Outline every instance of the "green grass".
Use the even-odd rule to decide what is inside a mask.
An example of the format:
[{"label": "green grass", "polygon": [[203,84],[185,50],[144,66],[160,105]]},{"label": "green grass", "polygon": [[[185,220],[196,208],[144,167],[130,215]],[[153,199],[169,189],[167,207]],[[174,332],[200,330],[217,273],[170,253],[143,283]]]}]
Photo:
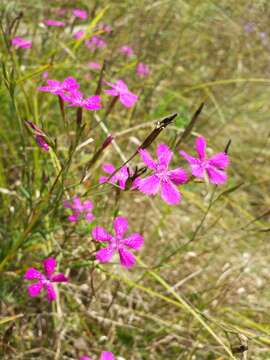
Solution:
[{"label": "green grass", "polygon": [[[0,331],[1,335],[0,352],[2,359],[77,359],[84,354],[98,358],[102,350],[109,350],[127,360],[185,359],[189,360],[254,359],[268,360],[270,352],[269,304],[269,181],[269,51],[270,37],[263,43],[260,33],[267,32],[270,9],[268,1],[181,1],[72,1],[5,1],[1,2],[0,153]],[[216,188],[203,182],[192,182],[182,187],[182,203],[178,206],[168,206],[159,197],[149,198],[136,191],[120,192],[112,185],[97,186],[103,162],[112,162],[117,168],[136,151],[137,147],[153,129],[155,121],[175,112],[180,114],[159,136],[148,149],[153,153],[158,142],[173,144],[187,126],[193,114],[203,101],[204,107],[192,130],[181,144],[181,149],[191,153],[196,134],[205,135],[212,153],[222,151],[231,138],[229,180],[224,186]],[[139,97],[136,106],[128,110],[116,103],[109,115],[104,114],[112,99],[102,92],[104,109],[98,112],[84,111],[82,125],[76,124],[76,108],[66,108],[64,117],[56,96],[38,91],[44,71],[49,71],[49,78],[61,80],[68,76],[75,76],[87,96],[95,93],[100,73],[90,71],[86,65],[90,61],[102,62],[108,60],[104,76],[107,81],[123,78]],[[95,261],[96,244],[91,237],[91,229],[98,224],[109,229],[116,214],[128,217],[130,231],[144,234],[145,245],[138,254],[136,267],[128,271],[119,266],[117,261],[103,265]],[[90,34],[98,33],[94,26],[101,22],[112,25],[113,33],[106,37],[108,48],[93,53],[80,41],[74,41],[70,30],[48,29],[40,25],[44,18],[57,18],[53,11],[59,6],[89,8],[90,20],[83,23]],[[29,299],[23,275],[29,267],[41,268],[42,260],[49,256],[57,257],[59,271],[65,271],[70,280],[68,284],[58,286],[58,300],[50,305],[41,297]],[[90,224],[83,221],[73,225],[67,221],[68,212],[63,206],[63,200],[76,194],[94,202],[95,220]],[[16,22],[10,34],[10,25],[22,9],[23,17],[18,23],[16,35],[32,39],[34,44],[31,50],[9,48],[8,42],[15,34]],[[47,134],[51,150],[47,153],[38,148],[31,132],[25,125],[25,120],[31,120]],[[150,65],[151,75],[141,80],[135,74],[136,58]],[[119,54],[119,47],[129,43],[138,57],[128,60]],[[93,156],[109,134],[113,134],[116,140],[92,162]],[[172,166],[186,166],[186,162],[175,152]],[[254,30],[250,33],[243,31],[246,23],[253,23]],[[242,354],[234,351],[245,343],[249,350]],[[130,166],[141,165],[139,157],[133,157]]]}]

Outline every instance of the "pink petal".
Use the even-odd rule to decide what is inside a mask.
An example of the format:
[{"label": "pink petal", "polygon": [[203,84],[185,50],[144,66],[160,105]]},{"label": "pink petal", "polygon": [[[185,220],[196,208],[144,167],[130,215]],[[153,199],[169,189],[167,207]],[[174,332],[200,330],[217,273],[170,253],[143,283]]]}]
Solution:
[{"label": "pink petal", "polygon": [[135,256],[130,252],[124,248],[120,248],[119,250],[119,254],[121,265],[127,268],[131,268],[136,262]]},{"label": "pink petal", "polygon": [[78,359],[80,360],[92,360],[92,359],[86,356],[83,356]]},{"label": "pink petal", "polygon": [[115,96],[119,96],[119,92],[117,90],[113,89],[105,89],[104,92],[109,95]]},{"label": "pink petal", "polygon": [[42,287],[42,283],[40,280],[39,282],[32,284],[28,286],[28,292],[31,297],[35,297],[39,295],[41,291]]},{"label": "pink petal", "polygon": [[115,170],[115,168],[112,164],[108,163],[104,163],[102,167],[103,171],[109,174],[112,174]]},{"label": "pink petal", "polygon": [[173,154],[173,153],[170,149],[166,144],[165,144],[162,143],[157,146],[157,154],[158,160],[160,165],[164,165],[164,166],[168,167],[169,164],[172,158]]},{"label": "pink petal", "polygon": [[142,179],[138,182],[138,189],[142,192],[149,195],[154,195],[158,193],[160,185],[160,178],[155,175],[151,175],[147,177]]},{"label": "pink petal", "polygon": [[197,137],[195,141],[195,147],[198,155],[201,160],[204,160],[206,155],[206,141],[204,137],[202,136],[198,137]]},{"label": "pink petal", "polygon": [[125,232],[127,231],[128,227],[128,221],[125,217],[120,216],[116,217],[113,223],[115,233],[118,238],[122,238]]},{"label": "pink petal", "polygon": [[114,247],[110,245],[111,246],[109,246],[105,248],[100,249],[96,254],[96,259],[103,263],[108,262],[111,260],[115,252]]},{"label": "pink petal", "polygon": [[103,183],[107,182],[108,178],[109,177],[102,176],[99,178],[99,182],[100,184]]},{"label": "pink petal", "polygon": [[55,270],[56,264],[56,260],[53,258],[49,258],[43,261],[43,265],[46,275],[49,276],[53,274]]},{"label": "pink petal", "polygon": [[214,167],[216,167],[220,169],[225,169],[229,164],[229,158],[227,154],[223,152],[219,153],[218,153],[208,159],[208,164]]},{"label": "pink petal", "polygon": [[120,94],[120,101],[125,107],[130,108],[135,104],[138,99],[138,96],[130,92],[126,92],[128,93]]},{"label": "pink petal", "polygon": [[162,181],[161,186],[161,196],[164,201],[170,205],[175,205],[179,203],[181,199],[180,193],[173,183],[169,181]]},{"label": "pink petal", "polygon": [[167,173],[170,179],[175,185],[179,185],[187,182],[188,178],[188,176],[185,170],[181,168],[176,168],[178,169],[171,170]]},{"label": "pink petal", "polygon": [[69,216],[68,217],[68,221],[71,222],[77,222],[78,218],[78,215],[74,213],[75,214],[73,214]]},{"label": "pink petal", "polygon": [[113,354],[114,353],[108,352],[102,352],[101,355],[100,360],[115,360],[115,358]]},{"label": "pink petal", "polygon": [[218,168],[211,167],[207,167],[206,171],[207,171],[209,178],[210,182],[214,184],[219,185],[225,183],[227,180],[227,174],[222,170],[216,169]]},{"label": "pink petal", "polygon": [[129,91],[128,88],[127,84],[122,80],[117,80],[116,83],[115,83],[118,88],[123,92],[127,92]]},{"label": "pink petal", "polygon": [[135,250],[136,250],[140,249],[143,245],[144,244],[144,240],[143,236],[138,233],[135,233],[130,236],[126,238],[121,241],[121,244],[123,244]]},{"label": "pink petal", "polygon": [[68,282],[68,278],[62,273],[58,273],[60,274],[53,275],[51,278],[51,281],[54,282]]},{"label": "pink petal", "polygon": [[185,158],[189,163],[190,165],[195,164],[197,165],[199,162],[199,160],[192,156],[191,156],[184,151],[179,151],[179,154]]},{"label": "pink petal", "polygon": [[191,167],[191,171],[193,176],[200,178],[204,178],[206,166],[207,165],[201,164],[198,162],[198,164],[192,164]]},{"label": "pink petal", "polygon": [[87,110],[100,110],[101,108],[101,100],[100,96],[96,95],[90,97],[85,99],[83,107]]},{"label": "pink petal", "polygon": [[94,215],[90,212],[89,212],[85,214],[85,218],[87,221],[88,222],[92,222],[93,218],[94,220]]},{"label": "pink petal", "polygon": [[140,149],[139,152],[139,154],[142,160],[148,168],[153,169],[151,170],[156,170],[157,165],[156,164],[156,163],[152,158],[150,154],[147,150],[143,149]]},{"label": "pink petal", "polygon": [[76,82],[78,81],[74,78],[70,76],[71,77],[68,77],[64,80],[62,85],[65,89],[65,90],[69,91],[67,90],[76,90],[81,86]]},{"label": "pink petal", "polygon": [[93,204],[90,200],[86,200],[83,204],[83,206],[84,210],[88,210],[88,211],[93,209]]},{"label": "pink petal", "polygon": [[106,242],[110,242],[112,237],[103,227],[95,227],[92,231],[92,235],[95,240],[97,241]]},{"label": "pink petal", "polygon": [[45,285],[47,293],[47,298],[49,302],[50,302],[56,299],[56,294],[52,284],[50,283],[46,283]]},{"label": "pink petal", "polygon": [[34,268],[29,268],[26,272],[24,276],[24,279],[29,280],[39,279],[40,280],[44,278],[43,273],[42,275],[39,271]]}]

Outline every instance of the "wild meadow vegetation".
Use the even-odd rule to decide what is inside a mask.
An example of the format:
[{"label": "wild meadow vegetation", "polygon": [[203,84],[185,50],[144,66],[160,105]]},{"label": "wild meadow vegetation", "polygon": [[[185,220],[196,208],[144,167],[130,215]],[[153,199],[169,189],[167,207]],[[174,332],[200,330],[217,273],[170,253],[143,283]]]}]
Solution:
[{"label": "wild meadow vegetation", "polygon": [[269,97],[270,3],[265,0],[156,0],[92,0],[2,0],[1,4],[0,167],[0,355],[0,359],[147,360],[170,359],[175,360],[270,359],[270,259],[269,228],[270,202]]}]

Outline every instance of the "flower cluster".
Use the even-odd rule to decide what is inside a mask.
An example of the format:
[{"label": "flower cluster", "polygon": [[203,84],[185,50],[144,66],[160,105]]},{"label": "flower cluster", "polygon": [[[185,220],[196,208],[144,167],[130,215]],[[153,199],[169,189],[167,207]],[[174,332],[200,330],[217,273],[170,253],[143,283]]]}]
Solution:
[{"label": "flower cluster", "polygon": [[[139,155],[146,166],[152,173],[144,178],[137,178],[132,187],[133,190],[136,189],[147,195],[155,195],[160,192],[161,197],[168,205],[176,205],[180,203],[181,199],[181,194],[177,187],[178,186],[186,183],[189,179],[187,172],[181,167],[171,170],[168,168],[174,154],[166,144],[161,143],[157,147],[157,160],[155,161],[147,150],[143,149],[139,149]],[[207,158],[206,153],[206,142],[203,136],[196,138],[195,147],[199,158],[195,158],[183,151],[178,152],[189,162],[191,170],[192,176],[202,179],[206,178],[212,183],[216,185],[223,184],[227,179],[226,168],[229,164],[229,160],[228,156],[224,151]],[[103,183],[107,182],[118,185],[122,189],[126,189],[126,182],[130,175],[127,166],[123,166],[117,173],[116,170],[112,164],[107,163],[103,165],[103,170],[110,175],[109,177],[103,176],[99,177],[99,182]]]},{"label": "flower cluster", "polygon": [[42,86],[37,89],[40,91],[49,92],[53,94],[58,95],[66,102],[67,102],[69,107],[79,107],[83,108],[87,110],[97,110],[101,109],[101,100],[100,96],[94,95],[88,98],[84,98],[82,93],[78,90],[80,86],[77,82],[73,77],[68,77],[62,82],[55,80],[47,80],[47,86]]},{"label": "flower cluster", "polygon": [[[142,169],[137,167],[132,171],[126,164],[118,169],[111,163],[104,163],[102,167],[105,174],[99,177],[99,184],[109,183],[117,187],[117,196],[121,190],[133,190],[149,196],[160,195],[161,199],[169,205],[178,205],[181,201],[182,195],[179,187],[196,178],[203,179],[215,185],[221,185],[227,181],[226,169],[229,164],[229,157],[224,151],[208,157],[206,150],[207,145],[204,137],[198,136],[195,141],[196,158],[182,150],[178,153],[189,163],[189,171],[179,166],[172,167],[173,153],[169,146],[164,143],[157,144],[156,156],[152,157],[149,151],[142,145],[136,150],[135,155],[139,154],[140,160],[144,165]],[[60,106],[63,111],[63,102],[68,107],[76,107],[87,110],[95,111],[101,109],[101,92],[113,97],[109,104],[109,110],[118,100],[126,108],[133,108],[139,97],[129,89],[125,81],[120,79],[110,82],[103,79],[104,68],[97,62],[91,61],[87,63],[89,69],[100,71],[100,78],[96,94],[89,97],[85,96],[80,90],[80,85],[75,78],[70,76],[61,81],[47,78],[48,74],[42,78],[46,79],[46,85],[38,87],[39,91],[53,94],[59,96]],[[112,221],[113,231],[107,231],[104,227],[91,224],[87,225],[95,242],[95,260],[102,264],[111,262],[116,255],[122,268],[130,269],[137,263],[134,253],[142,248],[144,244],[144,236],[138,232],[127,235],[128,227],[128,219],[123,216],[115,216]],[[27,286],[30,297],[37,297],[43,289],[49,303],[56,299],[55,283],[68,282],[69,280],[63,273],[55,274],[56,261],[52,256],[43,261],[44,274],[35,268],[29,268],[24,275],[24,279],[32,282]],[[94,217],[93,210],[94,206],[91,200],[81,200],[77,195],[63,202],[63,206],[70,212],[66,220],[75,223],[82,219],[89,223],[93,223]],[[131,46],[123,45],[118,51],[125,56],[121,60],[136,59],[136,73],[139,78],[146,78],[150,73],[150,66],[138,60]],[[34,123],[27,121],[28,125],[35,136],[35,140],[39,147],[45,151],[49,151],[49,146],[46,140],[46,135]],[[85,45],[93,51],[108,46],[103,36],[95,35],[84,41]],[[32,42],[16,36],[11,42],[12,46],[23,48],[28,48],[32,47]],[[76,19],[87,20],[88,12],[81,9],[72,9],[73,26],[77,21]],[[113,138],[109,136],[91,159],[95,163],[104,149],[110,144]],[[46,19],[43,24],[50,27],[64,27],[65,23],[58,20]],[[101,24],[95,27],[98,33],[109,33],[113,30],[109,25]],[[104,351],[100,356],[100,360],[115,360],[113,353]],[[83,39],[87,36],[84,30],[78,30],[72,35],[76,39]],[[87,356],[81,356],[79,360],[92,360]],[[103,90],[101,84],[110,87]],[[140,176],[146,171],[145,177]],[[81,109],[78,114],[82,113]]]}]

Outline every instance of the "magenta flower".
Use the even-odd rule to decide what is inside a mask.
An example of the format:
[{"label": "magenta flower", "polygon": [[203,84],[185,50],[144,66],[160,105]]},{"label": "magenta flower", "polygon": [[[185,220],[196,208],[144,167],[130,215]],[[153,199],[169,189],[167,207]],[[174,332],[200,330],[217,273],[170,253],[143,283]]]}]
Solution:
[{"label": "magenta flower", "polygon": [[20,37],[14,37],[11,41],[12,46],[19,48],[31,48],[32,46],[32,41],[30,40],[26,40]]},{"label": "magenta flower", "polygon": [[99,70],[101,69],[101,65],[98,63],[94,62],[90,62],[86,65],[91,69],[95,70]]},{"label": "magenta flower", "polygon": [[132,57],[134,53],[132,48],[126,45],[125,45],[120,48],[120,52],[128,57]]},{"label": "magenta flower", "polygon": [[65,25],[65,23],[61,21],[50,19],[46,19],[48,20],[44,20],[44,24],[47,26],[54,27],[64,27]]},{"label": "magenta flower", "polygon": [[110,82],[106,82],[107,85],[111,86],[112,89],[103,90],[106,91],[104,92],[113,96],[119,96],[120,101],[125,107],[129,108],[133,106],[138,99],[138,96],[131,92],[128,88],[126,84],[123,80],[118,80],[114,83],[116,84]]},{"label": "magenta flower", "polygon": [[88,200],[83,202],[81,202],[81,201],[78,197],[74,196],[71,202],[67,200],[64,201],[64,207],[72,210],[72,214],[68,216],[68,221],[73,222],[77,222],[81,214],[84,215],[85,219],[89,222],[90,222],[94,219],[94,215],[92,214],[93,206],[92,202]]},{"label": "magenta flower", "polygon": [[173,153],[166,144],[159,144],[157,147],[157,155],[158,161],[154,161],[148,151],[144,149],[139,150],[139,153],[143,162],[145,163],[147,167],[154,171],[154,173],[146,178],[142,179],[138,182],[138,189],[142,192],[148,195],[153,195],[157,194],[160,190],[162,199],[167,203],[171,205],[177,205],[181,200],[181,194],[176,186],[184,183],[188,181],[188,176],[184,169],[179,168],[172,170],[168,170],[168,167],[173,155]]},{"label": "magenta flower", "polygon": [[[101,355],[100,360],[115,360],[115,358],[113,354],[114,353],[108,352],[102,352]],[[78,360],[93,360],[87,356],[83,356]]]},{"label": "magenta flower", "polygon": [[68,280],[65,275],[61,273],[54,275],[56,264],[56,260],[53,258],[49,258],[44,260],[43,264],[45,275],[44,275],[34,268],[29,268],[25,274],[24,279],[29,280],[38,280],[38,281],[28,286],[28,292],[31,297],[35,297],[39,295],[42,289],[46,290],[48,302],[52,301],[56,299],[56,294],[53,285],[54,282],[67,282]]},{"label": "magenta flower", "polygon": [[88,15],[87,11],[79,9],[74,9],[72,12],[75,17],[79,18],[84,20],[87,19]]},{"label": "magenta flower", "polygon": [[123,266],[127,268],[131,268],[135,264],[136,260],[134,256],[128,249],[129,248],[136,250],[138,250],[143,246],[144,242],[144,238],[138,233],[134,233],[128,237],[124,238],[123,237],[128,228],[128,222],[126,218],[119,216],[115,218],[113,224],[114,228],[115,236],[113,236],[106,231],[103,227],[96,227],[92,230],[92,234],[93,238],[97,241],[103,242],[107,242],[108,246],[99,250],[96,254],[96,259],[103,263],[109,262],[112,258],[115,253],[118,252],[121,264]]},{"label": "magenta flower", "polygon": [[[105,176],[101,176],[99,179],[99,183],[103,183],[107,182],[107,181],[112,184],[117,184],[120,188],[124,190],[126,182],[129,176],[128,170],[127,166],[123,166],[114,176],[113,175],[109,181],[108,181],[109,177]],[[104,172],[105,172],[110,175],[113,174],[116,169],[115,168],[112,164],[108,163],[104,163],[102,167]]]},{"label": "magenta flower", "polygon": [[94,50],[97,48],[103,48],[107,46],[107,43],[103,40],[101,36],[95,35],[96,36],[91,36],[93,37],[89,40],[87,40],[86,39],[85,44],[89,49]]},{"label": "magenta flower", "polygon": [[80,86],[77,82],[73,77],[68,77],[62,82],[55,80],[47,80],[47,86],[44,86],[38,87],[39,92],[40,91],[49,92],[53,94],[59,95],[63,98],[67,92],[68,93],[77,90]]},{"label": "magenta flower", "polygon": [[136,68],[136,72],[139,77],[147,77],[149,75],[150,71],[149,67],[147,67],[149,66],[141,62],[139,63],[138,63]]},{"label": "magenta flower", "polygon": [[94,95],[88,98],[83,98],[83,94],[80,92],[76,90],[74,90],[69,93],[69,94],[62,96],[63,100],[69,102],[69,107],[81,107],[87,110],[100,110],[101,108],[101,97],[98,95]]},{"label": "magenta flower", "polygon": [[217,185],[222,184],[227,181],[227,175],[224,170],[229,164],[229,158],[227,154],[223,152],[218,153],[207,159],[206,154],[206,140],[202,136],[196,138],[195,144],[195,148],[199,158],[195,158],[187,154],[186,152],[182,151],[178,152],[189,162],[191,169],[192,175],[199,178],[204,178],[207,174],[210,182]]},{"label": "magenta flower", "polygon": [[75,39],[79,39],[83,37],[85,34],[86,33],[82,30],[78,30],[80,31],[75,32],[73,36]]}]

